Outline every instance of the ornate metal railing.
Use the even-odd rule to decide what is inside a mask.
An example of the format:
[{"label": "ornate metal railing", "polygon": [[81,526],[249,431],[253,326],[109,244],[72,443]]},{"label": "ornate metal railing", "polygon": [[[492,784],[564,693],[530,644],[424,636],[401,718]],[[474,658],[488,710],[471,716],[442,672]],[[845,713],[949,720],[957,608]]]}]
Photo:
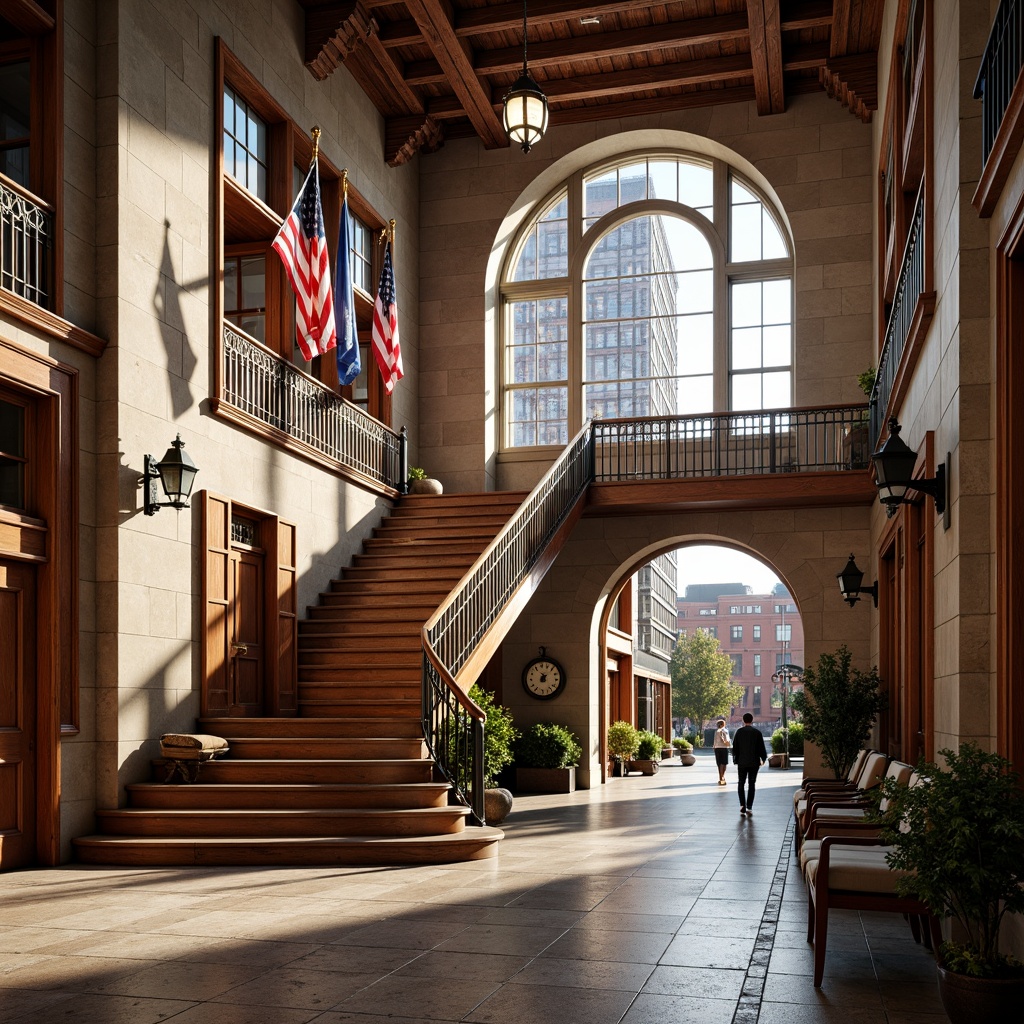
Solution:
[{"label": "ornate metal railing", "polygon": [[925,271],[923,235],[924,217],[924,196],[922,191],[918,197],[904,253],[893,304],[888,321],[874,385],[869,401],[870,413],[871,443],[876,443],[881,435],[891,394],[916,311],[918,300],[925,288]]},{"label": "ornate metal railing", "polygon": [[641,420],[599,420],[594,422],[594,482],[604,482],[824,471],[865,468],[868,460],[867,407],[853,406],[735,412],[686,417],[653,417]]},{"label": "ornate metal railing", "polygon": [[44,308],[52,309],[53,245],[54,219],[52,209],[41,201],[18,190],[6,181],[1,181],[0,189],[0,287]]},{"label": "ornate metal railing", "polygon": [[592,430],[588,423],[573,440],[513,516],[423,628],[423,670],[422,711],[424,735],[433,758],[461,801],[470,807],[477,822],[484,823],[483,746],[484,713],[468,696],[468,691],[484,665],[472,657],[480,652],[487,637],[492,648],[501,640],[488,636],[543,556],[548,545],[583,496],[593,476]]},{"label": "ornate metal railing", "polygon": [[974,99],[982,99],[983,167],[989,157],[1024,61],[1024,0],[1002,0],[994,20],[974,89]]},{"label": "ornate metal railing", "polygon": [[223,362],[222,401],[261,423],[278,431],[331,461],[359,473],[373,481],[403,491],[407,472],[402,469],[405,458],[404,432],[400,435],[226,322],[223,329]]}]

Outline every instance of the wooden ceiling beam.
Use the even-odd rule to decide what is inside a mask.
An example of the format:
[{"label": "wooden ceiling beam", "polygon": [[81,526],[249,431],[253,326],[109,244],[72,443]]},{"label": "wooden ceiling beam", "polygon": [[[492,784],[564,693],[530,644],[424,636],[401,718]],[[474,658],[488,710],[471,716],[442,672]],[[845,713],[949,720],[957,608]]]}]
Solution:
[{"label": "wooden ceiling beam", "polygon": [[305,19],[304,64],[317,80],[325,80],[374,30],[375,24],[363,6],[355,0],[349,2],[335,3],[307,10]]},{"label": "wooden ceiling beam", "polygon": [[444,131],[441,125],[428,115],[426,116],[390,118],[385,121],[385,158],[389,166],[395,167],[407,163],[415,154],[435,152],[444,143]]},{"label": "wooden ceiling beam", "polygon": [[[619,31],[529,43],[529,67],[555,66],[573,59],[596,59],[669,49],[745,39],[748,33],[747,19],[741,15],[725,15]],[[522,46],[497,49],[479,53],[476,62],[477,73],[488,74],[506,73],[518,69],[522,62]]]},{"label": "wooden ceiling beam", "polygon": [[785,96],[782,63],[781,24],[780,0],[747,0],[751,59],[753,68],[757,110],[760,115],[782,113],[785,109]]},{"label": "wooden ceiling beam", "polygon": [[[533,0],[528,4],[527,21],[529,26],[568,21],[584,17],[600,17],[605,14],[610,14],[661,7],[664,3],[651,0],[595,0],[591,4],[581,0]],[[456,19],[455,31],[461,37],[473,36],[488,33],[521,29],[523,21],[523,4],[513,2],[496,6],[486,6],[462,11]]]},{"label": "wooden ceiling beam", "polygon": [[781,14],[781,31],[789,32],[820,28],[831,28],[833,21],[833,5],[832,0],[805,0],[805,2],[796,4],[787,4]]},{"label": "wooden ceiling beam", "polygon": [[468,46],[456,36],[452,23],[450,5],[444,0],[406,0],[406,6],[417,24],[485,147],[492,148],[509,145],[503,126],[491,103],[489,93],[476,75]]}]

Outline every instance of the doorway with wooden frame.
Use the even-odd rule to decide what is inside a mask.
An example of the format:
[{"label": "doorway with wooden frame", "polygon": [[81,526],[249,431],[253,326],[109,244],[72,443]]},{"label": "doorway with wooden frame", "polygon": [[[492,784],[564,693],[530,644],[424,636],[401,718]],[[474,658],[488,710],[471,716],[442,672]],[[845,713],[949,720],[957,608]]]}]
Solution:
[{"label": "doorway with wooden frame", "polygon": [[293,715],[297,712],[296,596],[295,591],[295,527],[271,514],[243,506],[206,491],[201,494],[202,528],[205,551],[202,584],[205,623],[202,665],[202,714],[207,717],[251,717]]}]

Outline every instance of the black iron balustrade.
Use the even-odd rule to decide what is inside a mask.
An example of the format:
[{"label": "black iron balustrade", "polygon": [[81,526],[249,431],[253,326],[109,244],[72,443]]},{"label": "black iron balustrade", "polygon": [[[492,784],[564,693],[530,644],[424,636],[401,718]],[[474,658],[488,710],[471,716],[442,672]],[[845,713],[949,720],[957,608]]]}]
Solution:
[{"label": "black iron balustrade", "polygon": [[466,694],[475,679],[460,680],[460,673],[540,559],[544,550],[585,492],[593,476],[592,430],[588,423],[573,440],[513,516],[423,628],[423,669],[422,712],[424,736],[432,756],[459,799],[471,808],[476,821],[484,823],[483,752],[484,713]]},{"label": "black iron balustrade", "polygon": [[0,287],[46,309],[52,309],[53,245],[54,217],[51,207],[16,189],[6,181],[0,182]]},{"label": "black iron balustrade", "polygon": [[973,95],[983,101],[982,112],[982,166],[987,162],[1012,95],[1024,61],[1024,0],[1002,0],[996,14],[982,60]]},{"label": "black iron balustrade", "polygon": [[223,332],[223,365],[222,400],[234,408],[298,441],[333,462],[356,471],[374,482],[402,491],[405,486],[405,474],[402,469],[404,438],[248,336],[225,322]]},{"label": "black iron balustrade", "polygon": [[685,417],[681,416],[652,417],[641,420],[598,420],[594,422],[594,451],[595,483],[797,472],[818,472],[865,468],[868,460],[868,414],[865,405],[852,406],[732,412]]},{"label": "black iron balustrade", "polygon": [[876,445],[881,435],[892,390],[917,308],[918,300],[925,288],[925,272],[923,235],[924,217],[924,195],[922,190],[918,197],[904,253],[893,302],[887,325],[874,385],[869,401],[871,415],[870,428],[872,445]]}]

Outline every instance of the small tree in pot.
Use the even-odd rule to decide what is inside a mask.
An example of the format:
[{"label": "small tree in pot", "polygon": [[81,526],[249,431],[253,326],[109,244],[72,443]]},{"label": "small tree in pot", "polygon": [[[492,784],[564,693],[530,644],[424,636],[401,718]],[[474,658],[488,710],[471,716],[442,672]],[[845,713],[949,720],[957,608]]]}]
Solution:
[{"label": "small tree in pot", "polygon": [[817,745],[824,761],[838,780],[846,777],[878,714],[887,707],[887,697],[881,689],[881,681],[875,668],[865,672],[851,667],[852,655],[843,645],[833,654],[824,653],[819,657],[817,669],[809,667],[804,670],[804,688],[791,697],[792,707],[802,716],[805,738]]},{"label": "small tree in pot", "polygon": [[924,761],[917,767],[922,781],[907,788],[887,778],[879,789],[879,799],[888,798],[889,806],[882,820],[882,840],[893,848],[887,859],[891,867],[911,873],[897,883],[901,892],[923,900],[937,917],[955,919],[960,933],[939,948],[939,986],[944,1006],[952,1023],[995,1020],[1010,1024],[1024,1020],[1024,965],[999,951],[999,933],[1005,914],[1024,912],[1024,860],[1020,857],[1024,835],[1024,792],[1008,760],[967,743],[958,753],[946,748],[940,752],[946,766]]},{"label": "small tree in pot", "polygon": [[512,808],[512,794],[507,789],[497,788],[497,779],[502,770],[513,762],[513,746],[519,734],[515,728],[511,714],[508,709],[495,703],[494,694],[475,684],[469,691],[469,696],[487,715],[484,727],[484,761],[485,817],[489,824],[499,824]]},{"label": "small tree in pot", "polygon": [[645,775],[654,775],[659,769],[660,752],[664,744],[663,739],[657,734],[648,730],[639,730],[638,735],[638,743],[636,752],[630,764]]},{"label": "small tree in pot", "polygon": [[607,747],[609,755],[614,759],[616,766],[616,772],[626,773],[626,765],[636,754],[639,744],[639,733],[631,723],[621,720],[610,724],[607,733]]}]

